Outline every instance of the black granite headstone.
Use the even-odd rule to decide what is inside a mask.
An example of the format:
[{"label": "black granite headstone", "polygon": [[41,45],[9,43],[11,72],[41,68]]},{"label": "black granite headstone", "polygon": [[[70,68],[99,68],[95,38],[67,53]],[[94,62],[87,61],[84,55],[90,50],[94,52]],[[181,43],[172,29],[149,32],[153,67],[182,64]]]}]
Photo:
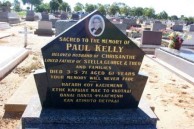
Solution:
[{"label": "black granite headstone", "polygon": [[75,20],[79,20],[79,15],[77,13],[73,13],[75,14],[72,14],[71,19]]},{"label": "black granite headstone", "polygon": [[35,19],[35,14],[33,10],[29,11],[27,11],[26,16],[26,21],[34,21]]},{"label": "black granite headstone", "polygon": [[75,109],[110,109],[133,108],[137,108],[139,102],[147,80],[147,76],[140,74],[139,70],[145,53],[138,47],[134,43],[106,18],[97,11],[95,11],[78,22],[74,25],[67,29],[53,40],[41,49],[44,61],[46,71],[45,72],[34,74],[41,103],[44,109],[52,107],[54,108]]},{"label": "black granite headstone", "polygon": [[62,13],[60,17],[61,20],[66,20],[68,18],[67,13]]},{"label": "black granite headstone", "polygon": [[41,21],[49,21],[49,14],[46,12],[42,12],[41,14],[42,18]]}]

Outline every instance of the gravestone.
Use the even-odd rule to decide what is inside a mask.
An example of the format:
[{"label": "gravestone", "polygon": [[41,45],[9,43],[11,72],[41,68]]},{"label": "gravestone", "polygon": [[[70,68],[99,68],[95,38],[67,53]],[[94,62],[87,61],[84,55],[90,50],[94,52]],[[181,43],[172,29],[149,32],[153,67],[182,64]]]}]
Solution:
[{"label": "gravestone", "polygon": [[43,12],[41,13],[42,19],[40,20],[45,21],[49,21],[49,16],[47,12]]},{"label": "gravestone", "polygon": [[8,22],[8,12],[0,12],[0,22]]},{"label": "gravestone", "polygon": [[178,25],[176,24],[172,26],[172,30],[174,31],[178,31],[182,32],[183,30],[183,25]]},{"label": "gravestone", "polygon": [[142,38],[141,39],[141,43],[144,45],[161,45],[162,39],[162,32],[154,31],[143,31]]},{"label": "gravestone", "polygon": [[60,17],[61,20],[66,20],[68,17],[67,13],[63,12]]},{"label": "gravestone", "polygon": [[52,19],[52,17],[49,21],[52,23],[52,27],[55,28],[55,25],[58,20],[59,20],[61,19],[57,18]]},{"label": "gravestone", "polygon": [[90,13],[84,12],[86,13],[81,13],[79,17],[81,18],[79,19],[82,19],[88,15]]},{"label": "gravestone", "polygon": [[155,21],[155,22],[151,24],[151,30],[154,31],[166,30],[166,25],[163,24],[159,21]]},{"label": "gravestone", "polygon": [[35,19],[35,14],[33,10],[28,11],[30,10],[28,10],[26,14],[26,21],[34,21]]},{"label": "gravestone", "polygon": [[189,29],[188,27],[189,32],[193,32],[194,30],[194,24],[189,25]]},{"label": "gravestone", "polygon": [[[102,15],[98,11],[94,11],[79,22],[70,27],[41,49],[45,66],[45,69],[37,72],[34,76],[39,96],[40,102],[35,97],[28,106],[22,117],[22,128],[38,128],[51,129],[63,128],[82,129],[87,128],[92,129],[96,128],[105,129],[128,128],[156,129],[156,116],[144,102],[146,101],[140,101],[147,80],[147,76],[139,72],[144,55],[144,52],[140,49],[125,35],[121,31]],[[95,32],[92,28],[98,29]],[[101,28],[97,28],[97,23]]]},{"label": "gravestone", "polygon": [[55,12],[53,13],[56,18],[60,18],[61,13],[59,12]]},{"label": "gravestone", "polygon": [[10,12],[11,10],[9,6],[5,6],[1,5],[0,8],[0,12]]},{"label": "gravestone", "polygon": [[52,28],[55,28],[55,24],[57,20],[58,20],[60,19],[56,17],[52,14],[49,15],[49,20],[52,24]]},{"label": "gravestone", "polygon": [[34,15],[35,19],[36,20],[41,20],[42,18],[42,16],[40,12],[35,13],[35,17]]},{"label": "gravestone", "polygon": [[0,12],[0,22],[6,22],[10,24],[16,24],[20,22],[20,18],[19,17],[15,12]]},{"label": "gravestone", "polygon": [[71,19],[74,20],[79,20],[79,15],[77,13],[73,13],[75,14],[72,14]]},{"label": "gravestone", "polygon": [[35,14],[34,19],[36,21],[40,20],[41,18],[40,19],[39,15]]},{"label": "gravestone", "polygon": [[194,32],[189,32],[186,34],[192,38],[188,38],[184,39],[183,43],[182,44],[181,48],[186,48],[193,49],[194,51]]},{"label": "gravestone", "polygon": [[50,36],[54,35],[54,33],[52,29],[52,22],[48,21],[39,21],[38,24],[38,29],[35,29],[37,30],[33,33],[38,35],[41,36]]},{"label": "gravestone", "polygon": [[15,24],[20,23],[20,17],[16,14],[18,13],[13,12],[9,12],[11,13],[8,13],[8,20],[10,24]]},{"label": "gravestone", "polygon": [[132,18],[129,19],[125,18],[123,20],[122,18],[122,23],[127,24],[127,28],[129,28],[133,26],[136,27],[141,26],[136,23],[136,19]]},{"label": "gravestone", "polygon": [[115,26],[121,31],[122,31],[123,34],[126,34],[127,24],[121,23],[114,23]]},{"label": "gravestone", "polygon": [[56,32],[55,31],[55,36],[59,35],[59,34],[68,28],[78,22],[76,21],[78,20],[57,20],[55,24]]}]

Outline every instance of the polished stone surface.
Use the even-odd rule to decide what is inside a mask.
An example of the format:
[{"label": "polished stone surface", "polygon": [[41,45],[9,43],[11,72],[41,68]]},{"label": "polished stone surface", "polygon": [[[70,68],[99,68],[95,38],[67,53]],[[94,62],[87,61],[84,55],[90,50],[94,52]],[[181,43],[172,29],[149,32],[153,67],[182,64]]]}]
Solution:
[{"label": "polished stone surface", "polygon": [[[120,109],[137,108],[139,102],[145,86],[148,77],[139,73],[143,58],[145,53],[138,47],[112,23],[98,11],[94,11],[75,24],[71,26],[42,48],[41,49],[46,72],[35,74],[36,83],[41,102],[44,108],[81,109]],[[100,20],[101,25],[99,30],[94,30],[95,26],[94,22],[96,19]],[[59,23],[64,23],[61,21],[57,21],[56,24]],[[61,26],[57,26],[56,26],[56,29]]]},{"label": "polished stone surface", "polygon": [[35,96],[31,101],[24,112],[21,121],[22,119],[22,129],[32,128],[49,129],[87,129],[130,129],[156,129],[157,116],[156,118],[156,116],[147,104],[145,100],[141,100],[139,105],[137,109],[114,110],[110,109],[102,110],[77,110],[55,109],[42,109],[38,96]]}]

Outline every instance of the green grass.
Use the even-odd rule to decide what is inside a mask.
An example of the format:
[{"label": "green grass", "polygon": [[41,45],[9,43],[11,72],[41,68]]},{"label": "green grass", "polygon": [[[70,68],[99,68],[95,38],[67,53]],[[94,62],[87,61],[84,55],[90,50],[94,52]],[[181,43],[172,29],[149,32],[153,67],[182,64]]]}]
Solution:
[{"label": "green grass", "polygon": [[20,17],[25,17],[26,15],[26,11],[19,11],[21,12],[17,12]]}]

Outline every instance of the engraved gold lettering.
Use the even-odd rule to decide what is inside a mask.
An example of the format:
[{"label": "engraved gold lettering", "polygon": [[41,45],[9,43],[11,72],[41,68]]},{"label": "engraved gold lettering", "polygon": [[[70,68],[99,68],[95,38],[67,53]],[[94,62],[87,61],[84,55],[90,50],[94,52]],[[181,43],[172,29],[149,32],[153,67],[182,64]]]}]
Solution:
[{"label": "engraved gold lettering", "polygon": [[122,40],[115,40],[107,39],[103,39],[102,38],[101,43],[105,43],[108,44],[106,43],[111,44],[122,44]]},{"label": "engraved gold lettering", "polygon": [[122,77],[122,80],[127,81],[134,81],[134,78],[130,77]]},{"label": "engraved gold lettering", "polygon": [[107,60],[84,60],[84,63],[87,64],[94,64],[107,65],[123,65],[123,61]]},{"label": "engraved gold lettering", "polygon": [[50,75],[50,78],[53,79],[61,79],[59,80],[64,79],[64,76],[62,75]]},{"label": "engraved gold lettering", "polygon": [[101,78],[96,76],[90,76],[89,79],[95,81],[101,80]]},{"label": "engraved gold lettering", "polygon": [[106,46],[100,45],[96,45],[95,47],[95,51],[102,52],[116,52],[114,53],[118,52],[122,52],[124,48],[119,46]]},{"label": "engraved gold lettering", "polygon": [[86,80],[86,76],[67,76],[67,79],[71,79],[74,80],[72,79],[77,80]]},{"label": "engraved gold lettering", "polygon": [[118,75],[125,76],[135,76],[135,72],[117,72]]},{"label": "engraved gold lettering", "polygon": [[44,62],[57,63],[58,61],[58,59],[44,59]]},{"label": "engraved gold lettering", "polygon": [[104,77],[104,80],[109,81],[110,80],[115,81],[119,81],[120,80],[119,77]]},{"label": "engraved gold lettering", "polygon": [[73,99],[64,99],[64,102],[73,102]]},{"label": "engraved gold lettering", "polygon": [[92,87],[93,85],[93,83],[84,83],[84,87]]},{"label": "engraved gold lettering", "polygon": [[89,74],[94,75],[105,75],[105,72],[103,71],[91,71],[91,73]]},{"label": "engraved gold lettering", "polygon": [[61,59],[60,58],[59,63],[75,63],[75,60],[67,59]]},{"label": "engraved gold lettering", "polygon": [[93,65],[89,65],[89,69],[93,69],[102,70],[106,69],[107,70],[111,70],[111,66],[101,66]]},{"label": "engraved gold lettering", "polygon": [[74,102],[81,103],[96,103],[98,101],[95,99],[76,99],[76,101]]},{"label": "engraved gold lettering", "polygon": [[65,92],[66,91],[65,88],[52,88],[52,92]]},{"label": "engraved gold lettering", "polygon": [[129,61],[129,65],[134,66],[141,66],[141,62],[135,61]]},{"label": "engraved gold lettering", "polygon": [[76,65],[76,67],[74,68],[79,69],[86,69],[86,66],[84,65]]},{"label": "engraved gold lettering", "polygon": [[90,51],[89,46],[87,45],[80,45],[76,44],[66,43],[66,50],[79,51]]},{"label": "engraved gold lettering", "polygon": [[92,94],[77,94],[77,97],[84,98],[92,98],[93,97]]},{"label": "engraved gold lettering", "polygon": [[88,89],[82,88],[67,88],[67,92],[77,93],[78,92],[85,93],[89,91]]},{"label": "engraved gold lettering", "polygon": [[100,43],[100,40],[98,39],[90,39],[91,41],[91,43]]},{"label": "engraved gold lettering", "polygon": [[135,55],[123,55],[109,54],[102,54],[101,58],[102,56],[102,58],[113,59],[123,59],[134,60],[136,58]]},{"label": "engraved gold lettering", "polygon": [[119,99],[99,99],[99,103],[119,103]]},{"label": "engraved gold lettering", "polygon": [[76,95],[72,94],[66,94],[60,93],[60,97],[74,97]]},{"label": "engraved gold lettering", "polygon": [[81,87],[81,83],[62,83],[62,86],[67,86],[70,87],[68,86],[77,87]]},{"label": "engraved gold lettering", "polygon": [[97,98],[123,98],[123,94],[95,94],[94,96]]},{"label": "engraved gold lettering", "polygon": [[131,89],[111,89],[111,92],[114,93],[131,93]]},{"label": "engraved gold lettering", "polygon": [[90,89],[90,91],[96,93],[101,92],[101,89]]},{"label": "engraved gold lettering", "polygon": [[64,42],[80,42],[80,38],[66,37],[59,37],[59,41]]},{"label": "engraved gold lettering", "polygon": [[111,84],[105,83],[96,83],[96,87],[109,88],[107,87],[114,88],[122,88],[123,86],[123,84],[109,83]]}]

